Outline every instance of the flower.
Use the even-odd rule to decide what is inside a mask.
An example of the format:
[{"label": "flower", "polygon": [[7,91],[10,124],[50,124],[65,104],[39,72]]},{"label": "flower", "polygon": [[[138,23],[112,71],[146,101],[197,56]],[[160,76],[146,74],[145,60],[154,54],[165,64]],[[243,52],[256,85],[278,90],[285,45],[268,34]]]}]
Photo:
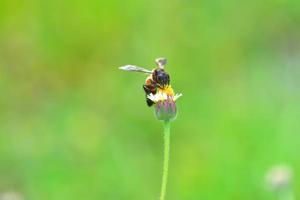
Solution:
[{"label": "flower", "polygon": [[150,94],[146,97],[148,98],[155,103],[155,113],[158,120],[171,121],[175,120],[176,118],[177,112],[176,103],[175,103],[178,98],[183,95],[181,93],[177,94],[174,95],[174,93],[172,88],[170,85],[164,88],[159,88],[156,94]]},{"label": "flower", "polygon": [[268,186],[270,190],[276,191],[280,191],[286,189],[290,187],[292,181],[293,175],[292,171],[290,167],[285,165],[276,165],[269,170],[266,176],[266,178],[267,186]]}]

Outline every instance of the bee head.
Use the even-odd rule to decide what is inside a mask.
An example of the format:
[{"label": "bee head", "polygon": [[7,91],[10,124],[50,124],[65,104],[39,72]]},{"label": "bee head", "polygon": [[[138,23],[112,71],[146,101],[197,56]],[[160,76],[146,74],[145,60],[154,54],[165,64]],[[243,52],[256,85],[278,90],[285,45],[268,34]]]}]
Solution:
[{"label": "bee head", "polygon": [[169,85],[170,81],[170,78],[168,73],[167,73],[162,69],[156,69],[153,74],[153,78],[155,82],[159,85],[159,87],[163,88]]}]

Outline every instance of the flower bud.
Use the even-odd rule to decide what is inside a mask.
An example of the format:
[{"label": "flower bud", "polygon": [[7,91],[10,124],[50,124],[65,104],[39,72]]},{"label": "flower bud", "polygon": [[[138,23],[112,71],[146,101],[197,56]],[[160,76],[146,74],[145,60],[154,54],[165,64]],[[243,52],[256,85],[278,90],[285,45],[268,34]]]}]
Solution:
[{"label": "flower bud", "polygon": [[176,119],[177,111],[176,105],[172,98],[168,98],[167,100],[157,102],[155,105],[155,113],[158,120],[171,121],[172,121]]}]

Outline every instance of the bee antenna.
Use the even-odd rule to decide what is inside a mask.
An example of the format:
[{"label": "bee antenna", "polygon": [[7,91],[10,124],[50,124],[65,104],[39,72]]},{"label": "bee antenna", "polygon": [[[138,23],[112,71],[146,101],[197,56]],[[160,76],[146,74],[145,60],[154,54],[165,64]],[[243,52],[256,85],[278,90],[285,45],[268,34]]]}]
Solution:
[{"label": "bee antenna", "polygon": [[155,59],[155,61],[158,67],[162,69],[164,69],[164,67],[167,63],[167,59],[165,58],[159,58]]}]

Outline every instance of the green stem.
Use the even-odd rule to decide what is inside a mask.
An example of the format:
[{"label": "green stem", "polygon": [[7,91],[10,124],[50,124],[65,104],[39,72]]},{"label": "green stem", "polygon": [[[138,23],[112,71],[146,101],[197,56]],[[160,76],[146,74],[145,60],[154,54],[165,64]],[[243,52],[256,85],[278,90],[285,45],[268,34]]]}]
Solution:
[{"label": "green stem", "polygon": [[160,200],[164,200],[165,199],[167,183],[168,175],[169,158],[170,142],[170,122],[171,121],[167,120],[165,121],[164,122],[164,158],[163,169],[162,184],[161,189]]}]

